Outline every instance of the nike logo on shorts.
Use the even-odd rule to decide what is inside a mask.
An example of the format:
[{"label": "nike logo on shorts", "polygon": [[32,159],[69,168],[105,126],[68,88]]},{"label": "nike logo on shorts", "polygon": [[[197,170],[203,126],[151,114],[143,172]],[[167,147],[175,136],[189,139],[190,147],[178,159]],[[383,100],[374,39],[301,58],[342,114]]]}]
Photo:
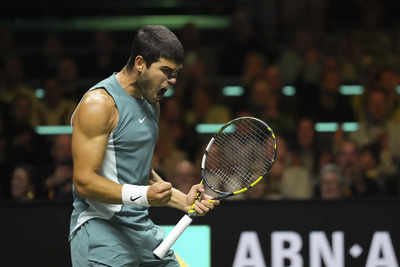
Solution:
[{"label": "nike logo on shorts", "polygon": [[145,118],[139,119],[139,123],[143,123],[146,118],[147,117],[143,117]]}]

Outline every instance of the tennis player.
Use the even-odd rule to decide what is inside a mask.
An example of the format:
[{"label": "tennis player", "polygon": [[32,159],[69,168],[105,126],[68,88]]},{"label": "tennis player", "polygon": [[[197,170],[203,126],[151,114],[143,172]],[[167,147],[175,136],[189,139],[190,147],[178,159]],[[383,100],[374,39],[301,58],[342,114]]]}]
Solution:
[{"label": "tennis player", "polygon": [[175,84],[178,72],[182,67],[184,54],[182,45],[175,35],[167,28],[155,25],[142,27],[136,34],[133,41],[130,58],[121,71],[112,75],[89,89],[78,105],[72,117],[73,132],[72,137],[72,145],[74,165],[74,200],[70,228],[70,240],[72,264],[74,267],[83,266],[156,266],[175,267],[180,266],[172,250],[161,260],[155,257],[152,252],[162,240],[164,234],[148,217],[148,206],[164,206],[176,208],[186,212],[190,209],[193,203],[197,213],[203,215],[213,209],[219,202],[210,200],[209,196],[202,194],[202,201],[195,201],[196,194],[205,191],[202,184],[193,185],[187,195],[172,187],[170,183],[163,181],[151,167],[152,158],[158,135],[159,102],[168,88]]}]

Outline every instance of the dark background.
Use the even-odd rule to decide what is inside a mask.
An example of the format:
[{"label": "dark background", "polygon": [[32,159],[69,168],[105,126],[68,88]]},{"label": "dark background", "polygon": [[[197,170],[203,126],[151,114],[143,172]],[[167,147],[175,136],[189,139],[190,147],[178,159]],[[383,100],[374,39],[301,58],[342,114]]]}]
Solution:
[{"label": "dark background", "polygon": [[[244,231],[255,231],[258,235],[267,266],[270,266],[271,233],[275,231],[294,231],[301,235],[303,243],[301,254],[304,260],[304,266],[309,266],[309,235],[311,231],[324,231],[329,241],[333,231],[344,231],[345,248],[344,252],[345,266],[357,267],[365,266],[366,259],[374,231],[386,231],[390,233],[395,253],[399,258],[400,244],[400,233],[398,227],[400,220],[398,211],[399,201],[389,200],[364,201],[360,200],[353,201],[312,201],[236,202],[224,202],[213,214],[197,219],[192,223],[210,225],[211,229],[212,266],[231,266],[234,258],[240,233]],[[24,205],[2,203],[0,210],[2,215],[0,235],[3,241],[2,258],[2,266],[56,266],[61,267],[70,266],[69,247],[67,240],[71,205],[63,203],[39,203]],[[178,211],[166,208],[151,208],[151,217],[157,224],[174,225],[183,214]],[[359,258],[355,259],[350,256],[348,252],[351,246],[357,243],[363,248],[363,252]],[[197,253],[193,251],[194,258]]]}]

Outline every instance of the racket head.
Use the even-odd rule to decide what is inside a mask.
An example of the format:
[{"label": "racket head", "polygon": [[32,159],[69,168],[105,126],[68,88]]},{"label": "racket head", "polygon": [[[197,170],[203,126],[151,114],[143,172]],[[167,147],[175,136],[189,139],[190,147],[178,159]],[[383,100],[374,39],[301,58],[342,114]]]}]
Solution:
[{"label": "racket head", "polygon": [[261,120],[253,117],[241,117],[234,119],[222,126],[218,132],[211,138],[206,148],[202,159],[201,168],[202,181],[214,192],[218,194],[214,199],[222,199],[227,197],[245,192],[259,183],[264,176],[270,171],[277,156],[277,144],[276,137],[271,127]]}]

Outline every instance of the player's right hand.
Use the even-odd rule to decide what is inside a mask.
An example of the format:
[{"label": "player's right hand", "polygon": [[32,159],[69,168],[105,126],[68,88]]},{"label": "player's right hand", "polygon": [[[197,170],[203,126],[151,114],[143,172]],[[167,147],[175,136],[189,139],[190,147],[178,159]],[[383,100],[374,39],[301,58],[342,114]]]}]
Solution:
[{"label": "player's right hand", "polygon": [[170,201],[172,193],[172,187],[171,183],[162,181],[159,181],[149,186],[149,188],[147,192],[147,197],[148,203],[152,206],[164,206]]}]

